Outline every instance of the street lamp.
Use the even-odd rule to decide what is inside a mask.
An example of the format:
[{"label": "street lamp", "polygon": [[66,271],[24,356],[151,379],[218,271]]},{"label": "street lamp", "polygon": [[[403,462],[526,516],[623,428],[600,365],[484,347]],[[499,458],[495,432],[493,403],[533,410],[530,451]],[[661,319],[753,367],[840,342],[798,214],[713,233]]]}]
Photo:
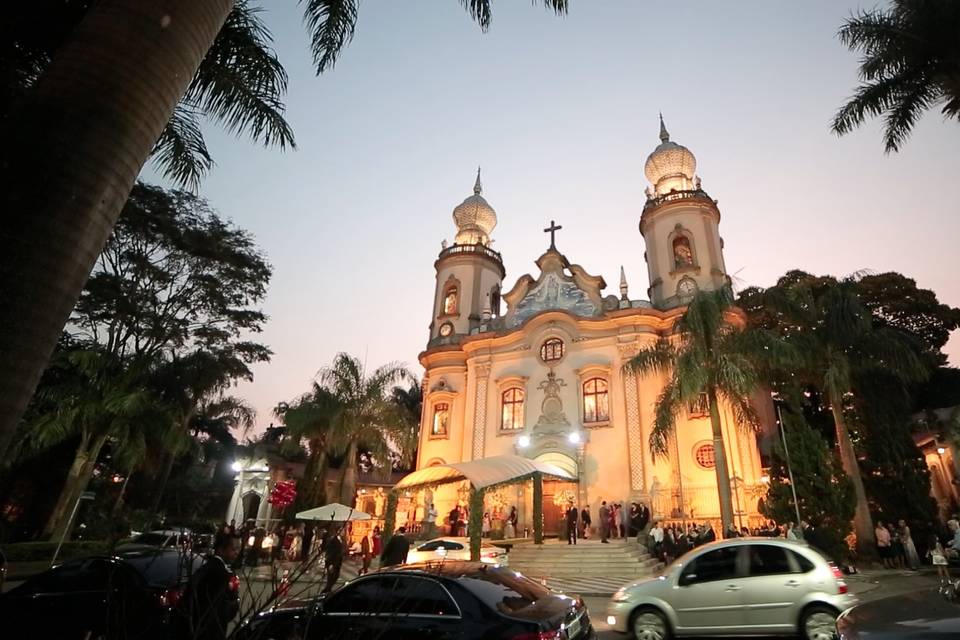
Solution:
[{"label": "street lamp", "polygon": [[792,496],[794,504],[796,517],[796,526],[800,527],[801,520],[799,506],[794,479],[787,441],[785,434],[785,426],[783,422],[780,405],[774,402],[777,415],[778,424],[784,449],[785,457],[791,489]]}]

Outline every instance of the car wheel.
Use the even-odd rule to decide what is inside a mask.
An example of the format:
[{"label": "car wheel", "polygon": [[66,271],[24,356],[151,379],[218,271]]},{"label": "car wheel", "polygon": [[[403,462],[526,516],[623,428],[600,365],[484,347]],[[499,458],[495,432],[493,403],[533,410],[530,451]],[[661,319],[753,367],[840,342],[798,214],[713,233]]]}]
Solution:
[{"label": "car wheel", "polygon": [[800,622],[800,636],[806,640],[834,640],[836,637],[836,620],[838,616],[837,612],[833,609],[829,607],[821,605],[814,605],[804,610]]},{"label": "car wheel", "polygon": [[662,613],[655,609],[651,608],[642,608],[635,613],[632,617],[631,627],[634,637],[638,640],[668,640],[670,637],[669,627],[665,618]]}]

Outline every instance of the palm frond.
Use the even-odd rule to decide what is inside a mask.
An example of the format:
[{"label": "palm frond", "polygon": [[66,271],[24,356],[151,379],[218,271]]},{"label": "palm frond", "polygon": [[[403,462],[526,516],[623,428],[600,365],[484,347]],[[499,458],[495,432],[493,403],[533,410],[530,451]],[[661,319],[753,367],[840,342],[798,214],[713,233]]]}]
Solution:
[{"label": "palm frond", "polygon": [[662,389],[655,403],[655,417],[649,438],[649,445],[654,458],[665,458],[669,456],[669,439],[675,428],[676,417],[682,407],[682,402],[680,398],[678,385],[675,379],[668,382]]},{"label": "palm frond", "polygon": [[317,75],[334,66],[341,51],[353,38],[356,24],[358,4],[356,0],[306,0],[304,10],[304,19],[311,38],[311,48]]},{"label": "palm frond", "polygon": [[283,98],[287,89],[287,75],[271,46],[272,37],[259,16],[260,9],[251,7],[245,0],[240,0],[235,6],[200,66],[184,98],[190,105],[219,122],[231,133],[246,133],[266,146],[296,147],[291,127],[285,120]]},{"label": "palm frond", "polygon": [[[487,31],[490,27],[492,16],[490,0],[460,0],[461,4],[468,12],[473,20],[480,26],[483,31]],[[539,0],[540,4],[558,15],[565,15],[568,11],[568,0]],[[532,4],[538,4],[538,0],[532,0]]]},{"label": "palm frond", "polygon": [[623,364],[622,368],[625,373],[632,373],[640,376],[652,373],[664,373],[671,370],[676,356],[676,348],[666,339],[660,339],[655,344],[641,348],[639,352]]},{"label": "palm frond", "polygon": [[181,102],[177,107],[151,152],[151,160],[157,164],[164,176],[179,185],[195,190],[199,187],[201,180],[213,166],[213,161],[207,149],[196,112]]}]

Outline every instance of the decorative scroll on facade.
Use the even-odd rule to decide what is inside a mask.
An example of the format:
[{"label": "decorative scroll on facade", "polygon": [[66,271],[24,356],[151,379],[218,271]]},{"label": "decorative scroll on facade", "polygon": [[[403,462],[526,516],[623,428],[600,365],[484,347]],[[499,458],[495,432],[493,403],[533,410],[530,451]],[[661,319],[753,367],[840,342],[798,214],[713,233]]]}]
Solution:
[{"label": "decorative scroll on facade", "polygon": [[476,379],[475,412],[474,421],[472,459],[476,460],[484,457],[485,445],[487,399],[487,392],[490,370],[490,365],[486,363],[475,365],[474,372]]},{"label": "decorative scroll on facade", "polygon": [[[634,373],[624,373],[623,377],[625,394],[627,435],[628,441],[631,491],[644,491],[643,452],[643,444],[640,426],[637,378]],[[617,345],[621,362],[622,364],[634,356],[638,351],[637,345],[632,344],[627,345]]]}]

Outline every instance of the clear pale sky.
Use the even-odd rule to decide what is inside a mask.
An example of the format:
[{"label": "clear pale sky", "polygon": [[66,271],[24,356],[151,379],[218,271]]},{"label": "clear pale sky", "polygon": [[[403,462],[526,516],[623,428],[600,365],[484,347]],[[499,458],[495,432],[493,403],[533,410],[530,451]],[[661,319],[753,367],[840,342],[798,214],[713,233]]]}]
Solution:
[{"label": "clear pale sky", "polygon": [[[494,247],[503,254],[509,289],[549,244],[541,230],[553,219],[563,226],[556,245],[570,260],[607,279],[609,293],[616,293],[620,264],[625,267],[632,298],[644,298],[648,284],[638,223],[644,199],[643,161],[659,142],[657,112],[662,111],[673,140],[694,151],[705,190],[719,201],[727,267],[737,287],[768,286],[790,268],[840,276],[862,270],[903,272],[950,304],[960,306],[956,246],[960,231],[960,125],[928,111],[901,153],[885,156],[877,121],[839,140],[829,132],[830,118],[856,85],[856,56],[840,45],[834,33],[858,3],[837,0],[785,1],[672,2],[571,0],[571,13],[562,19],[527,1],[495,2],[490,33],[482,34],[456,0],[362,1],[356,35],[333,71],[315,78],[298,2],[264,2],[278,52],[290,76],[287,114],[297,136],[298,151],[282,153],[222,133],[212,124],[205,129],[217,165],[200,190],[217,210],[254,234],[276,270],[264,308],[271,318],[260,338],[276,352],[271,363],[255,367],[256,381],[234,390],[257,408],[260,429],[272,421],[271,408],[306,391],[315,373],[342,350],[366,359],[369,367],[400,360],[421,373],[416,357],[427,341],[434,287],[434,263],[442,240],[454,237],[451,210],[471,193],[476,166],[483,166],[484,195],[499,214]],[[960,339],[955,334],[948,348],[953,365],[960,363]]]}]

